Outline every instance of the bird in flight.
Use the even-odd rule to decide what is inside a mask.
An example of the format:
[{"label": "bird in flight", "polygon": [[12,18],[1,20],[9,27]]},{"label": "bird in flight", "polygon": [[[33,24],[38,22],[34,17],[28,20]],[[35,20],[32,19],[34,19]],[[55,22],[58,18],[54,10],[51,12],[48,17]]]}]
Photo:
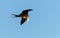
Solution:
[{"label": "bird in flight", "polygon": [[20,25],[21,25],[26,21],[30,18],[29,17],[28,12],[34,10],[32,9],[25,9],[27,10],[23,10],[21,14],[17,15],[15,14],[11,14],[14,15],[16,17],[21,17],[21,20]]}]

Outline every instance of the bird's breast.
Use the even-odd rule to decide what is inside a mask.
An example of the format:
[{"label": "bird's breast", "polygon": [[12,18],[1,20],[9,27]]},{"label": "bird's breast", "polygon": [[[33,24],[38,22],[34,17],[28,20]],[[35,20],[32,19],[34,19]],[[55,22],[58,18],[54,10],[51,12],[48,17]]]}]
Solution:
[{"label": "bird's breast", "polygon": [[28,19],[28,16],[23,16],[23,18]]}]

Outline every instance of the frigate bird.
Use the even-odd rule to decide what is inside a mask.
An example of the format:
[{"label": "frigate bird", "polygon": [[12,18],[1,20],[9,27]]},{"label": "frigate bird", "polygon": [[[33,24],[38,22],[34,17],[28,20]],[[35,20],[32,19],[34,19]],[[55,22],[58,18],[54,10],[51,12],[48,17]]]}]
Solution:
[{"label": "frigate bird", "polygon": [[21,17],[21,20],[20,25],[21,25],[26,21],[30,18],[29,17],[28,12],[34,10],[32,9],[25,9],[27,10],[23,10],[21,14],[17,15],[15,14],[11,14],[14,15],[16,17]]}]

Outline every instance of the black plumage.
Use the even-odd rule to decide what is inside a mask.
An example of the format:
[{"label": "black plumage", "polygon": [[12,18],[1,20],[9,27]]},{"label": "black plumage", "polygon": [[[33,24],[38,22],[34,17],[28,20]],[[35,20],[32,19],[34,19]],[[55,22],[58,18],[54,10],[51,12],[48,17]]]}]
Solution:
[{"label": "black plumage", "polygon": [[17,15],[15,14],[11,14],[14,15],[16,17],[21,17],[21,21],[20,24],[22,25],[29,17],[28,12],[33,10],[31,9],[25,9],[27,10],[23,10],[21,14]]}]

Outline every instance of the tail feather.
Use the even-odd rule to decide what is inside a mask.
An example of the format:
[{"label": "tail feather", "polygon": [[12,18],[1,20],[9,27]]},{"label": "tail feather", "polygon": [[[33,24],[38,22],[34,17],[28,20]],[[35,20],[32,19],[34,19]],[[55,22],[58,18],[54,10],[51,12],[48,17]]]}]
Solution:
[{"label": "tail feather", "polygon": [[14,15],[16,17],[21,17],[19,15],[11,14]]}]

